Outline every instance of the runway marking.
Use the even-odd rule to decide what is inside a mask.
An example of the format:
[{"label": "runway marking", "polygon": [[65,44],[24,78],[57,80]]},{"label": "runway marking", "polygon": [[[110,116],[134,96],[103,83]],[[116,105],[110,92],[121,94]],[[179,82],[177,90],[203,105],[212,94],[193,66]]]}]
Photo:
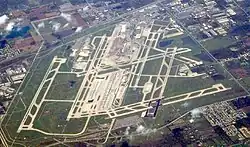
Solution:
[{"label": "runway marking", "polygon": [[[57,56],[55,56],[52,61],[44,76],[44,77],[35,95],[32,100],[32,101],[29,106],[23,119],[22,120],[20,125],[17,131],[18,133],[25,128],[29,128],[31,129],[33,125],[33,123],[38,112],[47,94],[54,79],[57,74],[58,71],[61,65],[62,64],[66,62],[66,59],[62,58],[57,58]],[[49,84],[46,88],[46,90],[40,102],[37,105],[37,102],[36,102],[41,91],[46,82],[49,82]],[[47,79],[48,77],[51,72],[55,72],[53,76],[51,78]],[[31,122],[28,123],[28,124],[29,125],[25,124],[28,118],[29,117],[31,118]],[[34,114],[30,113],[35,106],[36,110]],[[59,63],[56,68],[53,69],[54,62],[55,63]]]},{"label": "runway marking", "polygon": [[[38,89],[17,131],[19,133],[23,130],[31,130],[39,132],[46,135],[63,136],[75,136],[80,135],[85,132],[85,131],[88,126],[90,118],[94,116],[104,116],[108,119],[112,120],[110,124],[108,132],[104,142],[106,142],[111,131],[116,118],[145,111],[152,108],[149,104],[158,100],[160,100],[160,105],[163,106],[188,100],[225,91],[231,89],[225,87],[221,84],[217,84],[207,88],[170,97],[164,97],[163,93],[169,78],[177,78],[180,76],[174,75],[170,75],[174,61],[179,61],[185,63],[192,63],[196,64],[199,62],[181,55],[182,54],[192,51],[190,48],[177,48],[179,47],[166,48],[166,50],[161,50],[156,47],[156,41],[159,40],[161,33],[157,32],[149,33],[143,45],[138,42],[141,53],[140,55],[138,51],[138,58],[127,63],[107,66],[104,65],[103,58],[108,55],[112,45],[117,36],[118,32],[114,30],[111,37],[105,36],[97,36],[90,43],[94,48],[93,57],[89,58],[85,61],[89,64],[83,71],[59,71],[61,64],[65,63],[67,59],[55,57],[48,68]],[[72,103],[71,107],[67,116],[67,121],[73,118],[87,118],[83,128],[80,132],[74,133],[59,133],[47,132],[33,127],[33,123],[43,102],[57,102]],[[82,82],[74,100],[62,100],[46,99],[46,96],[57,74],[74,74],[78,77],[83,76]],[[128,87],[132,88],[145,88],[145,86],[138,86],[141,76],[148,76],[148,86],[153,84],[150,99],[145,98],[146,93],[141,101],[132,104],[121,106],[122,98],[114,96],[114,100],[108,99],[109,95],[113,96],[119,92],[123,93]],[[155,60],[162,59],[159,71],[156,75],[151,75],[143,74],[144,67],[147,61]],[[96,92],[100,86],[108,86],[109,88],[108,95],[105,99],[89,101],[88,97],[95,97],[95,95],[90,96]],[[39,103],[36,102],[45,84],[47,85],[43,96]],[[99,106],[93,104],[107,103],[106,107],[99,110],[95,108]],[[120,75],[124,75],[128,75],[128,82],[121,83],[122,79]],[[85,111],[85,106],[91,106],[95,111]],[[97,38],[101,40],[97,47],[93,41]],[[149,54],[152,49],[160,53],[151,55]],[[159,97],[154,97],[154,93],[158,90],[160,90]],[[120,86],[123,84],[124,89],[120,91],[115,86]],[[156,82],[152,84],[152,78],[156,78]],[[31,117],[31,120],[27,125],[26,120]],[[54,63],[59,63],[57,67],[53,67]],[[37,108],[35,112],[31,113],[33,108]],[[167,71],[161,73],[164,67]],[[130,85],[134,79],[135,80],[134,85]],[[194,76],[185,76],[191,78]],[[94,105],[88,105],[89,102]],[[133,78],[137,75],[137,79]],[[103,78],[107,78],[102,82]],[[148,38],[150,34],[152,37]],[[107,80],[108,84],[104,82]],[[110,76],[114,76],[111,79]]]}]

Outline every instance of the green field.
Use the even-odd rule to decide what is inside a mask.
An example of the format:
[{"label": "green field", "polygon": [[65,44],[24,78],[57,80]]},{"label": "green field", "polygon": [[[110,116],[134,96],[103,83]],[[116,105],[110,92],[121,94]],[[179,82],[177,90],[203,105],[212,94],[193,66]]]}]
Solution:
[{"label": "green field", "polygon": [[[3,122],[2,128],[8,138],[8,139],[12,139],[16,137],[16,142],[20,142],[25,141],[23,138],[28,138],[30,139],[26,141],[32,142],[34,145],[40,142],[36,142],[35,140],[39,140],[39,138],[43,140],[44,135],[41,134],[33,131],[21,131],[21,133],[17,134],[16,132],[25,113],[26,113],[26,109],[24,108],[27,108],[31,102],[41,82],[46,71],[54,56],[63,57],[64,50],[68,47],[66,45],[56,49],[49,53],[52,53],[41,58],[38,57],[34,63],[31,69],[31,72],[29,72],[25,80],[21,86],[19,91],[19,95],[17,95],[13,101]],[[71,95],[71,94],[67,92],[72,92],[69,87],[66,91],[66,94]],[[66,81],[60,83],[66,88]],[[68,79],[72,79],[71,77],[67,76],[66,75],[66,80]],[[53,107],[60,111],[62,109],[55,107]],[[43,87],[42,91],[45,91],[46,83],[44,89]],[[61,90],[60,94],[64,95],[62,91]],[[19,99],[22,98],[22,101]]]},{"label": "green field", "polygon": [[161,66],[163,61],[163,58],[158,58],[160,59],[149,60],[151,61],[146,61],[144,67],[142,74],[155,75],[157,75],[160,71]]},{"label": "green field", "polygon": [[[22,142],[26,143],[32,146],[38,146],[39,142],[44,142],[44,136],[49,141],[53,138],[34,131],[22,131],[18,134],[16,132],[26,111],[30,104],[51,62],[54,56],[61,58],[68,58],[68,59],[65,64],[62,64],[59,70],[66,72],[71,70],[72,64],[71,60],[68,57],[71,51],[69,47],[73,45],[73,40],[88,34],[92,34],[95,36],[106,34],[107,36],[111,35],[115,23],[122,21],[119,18],[119,20],[109,23],[88,29],[87,29],[80,33],[69,37],[64,39],[68,43],[49,50],[44,48],[38,55],[30,70],[20,88],[17,95],[13,101],[3,122],[1,127],[6,135],[7,139],[11,142],[15,139],[15,143]],[[34,122],[34,126],[33,127],[49,133],[51,132],[56,133],[77,133],[81,132],[86,121],[86,118],[74,119],[70,119],[70,121],[66,121],[67,114],[73,102],[44,102],[41,108],[39,109],[37,117]],[[84,77],[78,77],[74,74],[57,74],[45,98],[51,100],[72,100],[74,99],[83,78]],[[46,90],[49,82],[46,82],[41,91],[41,95],[39,93],[37,102],[39,102],[43,96],[43,94]],[[49,79],[53,76],[54,72],[51,72],[48,76]],[[32,107],[31,113],[35,112],[36,107]],[[56,62],[53,66],[53,68],[56,68],[58,64]],[[74,85],[70,85],[70,81],[74,81]],[[29,116],[26,123],[32,119]]]},{"label": "green field", "polygon": [[[196,55],[201,53],[202,47],[193,40],[192,39],[192,38],[184,34],[184,35],[177,36],[175,37],[167,38],[163,38],[163,36],[161,36],[158,42],[157,48],[164,50],[167,48],[175,47],[182,48],[188,48],[192,50],[192,55]],[[166,47],[161,47],[159,46],[159,42],[164,41],[169,41],[169,40],[173,41]]]},{"label": "green field", "polygon": [[[41,107],[34,122],[34,123],[33,127],[41,130],[46,132],[53,133],[62,133],[64,130],[65,125],[68,123],[66,120],[68,112],[68,111],[73,103],[69,103],[51,102],[44,102]],[[73,129],[72,132],[74,132]]]},{"label": "green field", "polygon": [[123,102],[122,106],[123,105],[125,105],[134,103],[138,102],[142,100],[143,94],[141,89],[138,89],[128,88],[125,94]]},{"label": "green field", "polygon": [[165,86],[164,96],[168,96],[167,97],[181,94],[194,91],[197,90],[207,88],[216,83],[211,79],[203,79],[200,77],[191,78],[187,78],[183,77],[184,78],[171,78],[169,79],[166,87]]},{"label": "green field", "polygon": [[[70,100],[74,99],[77,93],[80,86],[81,82],[83,78],[84,77],[81,77],[77,78],[75,74],[57,74],[50,88],[50,89],[47,94],[46,99],[61,100]],[[75,82],[75,84],[71,86],[70,82],[72,82],[70,81]]]},{"label": "green field", "polygon": [[236,39],[228,37],[229,36],[224,36],[220,37],[208,40],[204,42],[202,42],[202,43],[207,50],[212,51],[218,49],[226,48],[227,47],[236,43],[237,41]]}]

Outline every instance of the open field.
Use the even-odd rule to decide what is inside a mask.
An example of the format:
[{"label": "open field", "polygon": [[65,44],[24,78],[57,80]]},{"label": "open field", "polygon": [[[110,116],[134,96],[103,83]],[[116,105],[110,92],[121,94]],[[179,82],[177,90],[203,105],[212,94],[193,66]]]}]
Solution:
[{"label": "open field", "polygon": [[213,51],[213,50],[225,48],[236,43],[237,41],[236,39],[230,38],[227,36],[223,36],[223,37],[212,39],[206,41],[202,43],[206,49],[210,50],[208,51]]},{"label": "open field", "polygon": [[[52,84],[50,90],[48,92],[46,99],[61,100],[70,100],[74,99],[74,98],[76,94],[78,89],[79,89],[82,78],[77,78],[76,75],[72,74],[61,74],[59,73],[55,78],[55,79]],[[70,81],[75,82],[75,84],[71,86],[70,82],[72,82]]]},{"label": "open field", "polygon": [[[164,48],[169,47],[180,46],[178,47],[188,48],[192,49],[192,55],[200,54],[202,50],[202,48],[188,36],[184,34],[182,35],[169,38],[163,38],[163,36],[160,37],[162,37],[159,41],[157,47],[161,49],[166,49]],[[160,46],[160,42],[168,42],[166,46],[167,47],[163,47]]]}]

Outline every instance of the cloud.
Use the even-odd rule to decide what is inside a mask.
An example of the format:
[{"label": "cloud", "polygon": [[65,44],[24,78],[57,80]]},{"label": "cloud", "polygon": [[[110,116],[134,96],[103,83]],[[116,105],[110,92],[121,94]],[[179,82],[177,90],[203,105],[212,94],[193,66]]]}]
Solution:
[{"label": "cloud", "polygon": [[69,23],[67,23],[62,27],[65,28],[69,26]]},{"label": "cloud", "polygon": [[128,135],[129,135],[129,133],[130,127],[127,127],[125,133],[123,134]]},{"label": "cloud", "polygon": [[137,133],[142,133],[145,129],[145,127],[141,125],[139,125],[136,130]]},{"label": "cloud", "polygon": [[38,28],[44,28],[45,26],[44,22],[42,22],[38,24]]},{"label": "cloud", "polygon": [[89,10],[89,7],[87,6],[85,7],[83,7],[82,10],[85,11]]},{"label": "cloud", "polygon": [[189,105],[189,103],[188,102],[184,102],[184,103],[180,105],[183,107],[188,107]]},{"label": "cloud", "polygon": [[17,18],[17,21],[21,22],[22,20],[23,22],[23,18]]},{"label": "cloud", "polygon": [[192,119],[189,120],[190,123],[193,123],[194,121],[193,117]]},{"label": "cloud", "polygon": [[5,24],[9,18],[8,17],[7,15],[2,15],[0,18],[0,25]]},{"label": "cloud", "polygon": [[69,22],[73,21],[72,20],[72,18],[70,14],[62,13],[61,12],[61,16]]},{"label": "cloud", "polygon": [[82,31],[82,27],[76,27],[78,28],[74,31],[77,33]]},{"label": "cloud", "polygon": [[13,28],[15,24],[14,22],[9,22],[7,26],[5,28],[6,31],[11,31]]},{"label": "cloud", "polygon": [[158,131],[155,129],[147,128],[141,125],[139,125],[136,129],[136,133],[143,134],[144,135]]},{"label": "cloud", "polygon": [[60,23],[54,23],[52,27],[52,28],[54,31],[58,31],[60,29],[61,25]]},{"label": "cloud", "polygon": [[197,117],[198,119],[202,113],[202,110],[198,108],[197,108],[195,109],[194,109],[190,111],[191,113],[191,119],[188,121],[191,123],[193,123]]},{"label": "cloud", "polygon": [[23,28],[19,27],[18,26],[17,31],[21,31],[22,29]]},{"label": "cloud", "polygon": [[191,109],[191,114],[192,118],[196,118],[200,117],[201,113],[202,113],[201,109],[197,108],[192,110]]}]

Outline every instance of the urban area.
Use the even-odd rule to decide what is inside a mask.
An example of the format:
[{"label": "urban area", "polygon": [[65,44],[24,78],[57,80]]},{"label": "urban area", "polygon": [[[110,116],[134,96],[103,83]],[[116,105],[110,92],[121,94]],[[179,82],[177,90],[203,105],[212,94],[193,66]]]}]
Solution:
[{"label": "urban area", "polygon": [[171,147],[204,147],[221,146],[244,147],[250,146],[250,15],[250,0],[245,0],[1,0],[0,6],[0,146],[6,147],[33,146],[49,147],[66,146],[108,146]]}]

